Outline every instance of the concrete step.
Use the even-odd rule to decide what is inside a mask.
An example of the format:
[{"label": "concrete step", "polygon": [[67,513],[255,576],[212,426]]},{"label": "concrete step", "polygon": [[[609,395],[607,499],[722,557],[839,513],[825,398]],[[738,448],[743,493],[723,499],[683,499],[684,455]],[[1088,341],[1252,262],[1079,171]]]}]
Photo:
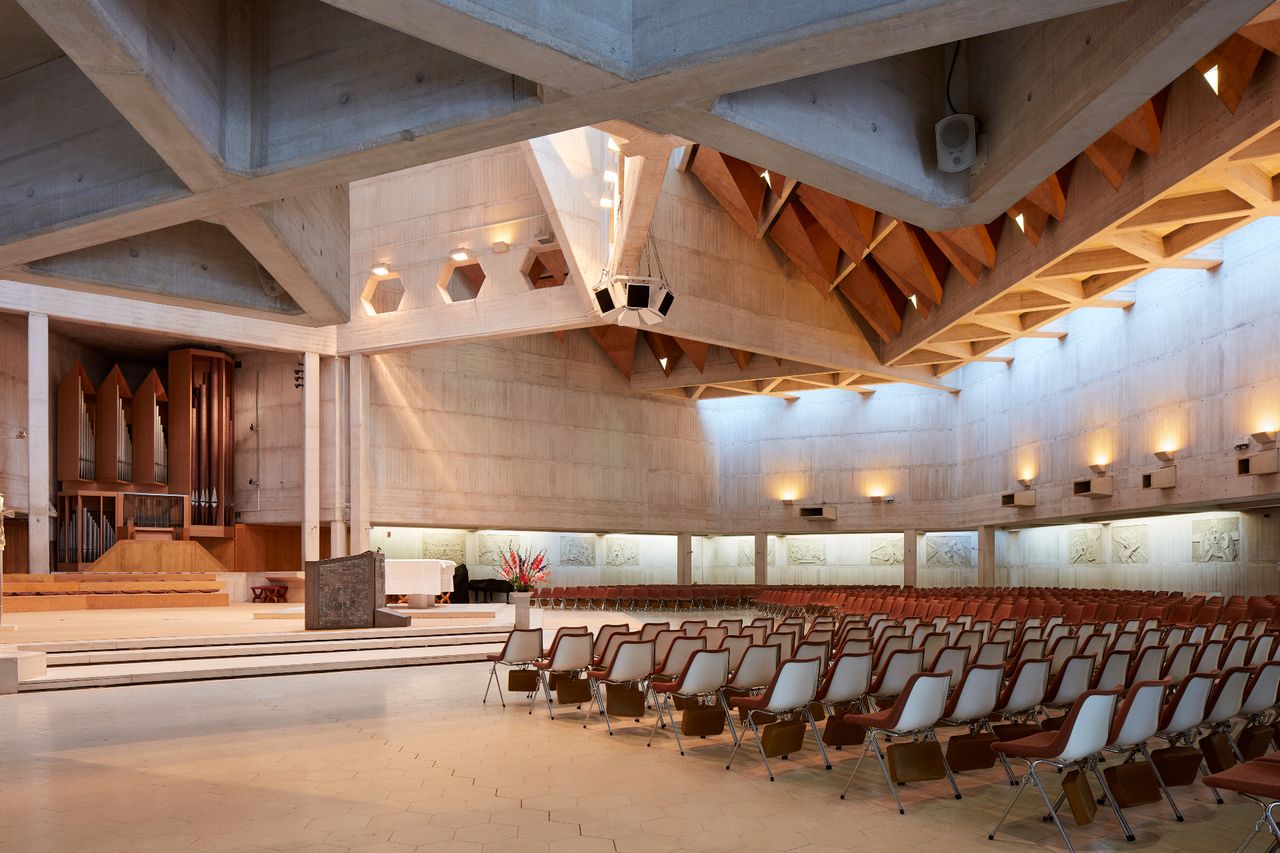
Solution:
[{"label": "concrete step", "polygon": [[327,652],[304,652],[223,658],[147,661],[50,667],[46,676],[19,681],[19,692],[130,685],[167,682],[339,671],[408,666],[434,665],[480,661],[500,648],[500,641],[469,644]]}]

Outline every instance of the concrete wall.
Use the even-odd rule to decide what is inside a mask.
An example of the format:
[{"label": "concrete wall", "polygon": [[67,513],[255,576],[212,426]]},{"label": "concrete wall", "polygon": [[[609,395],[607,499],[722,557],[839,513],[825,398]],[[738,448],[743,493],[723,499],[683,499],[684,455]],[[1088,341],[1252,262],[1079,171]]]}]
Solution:
[{"label": "concrete wall", "polygon": [[713,503],[712,467],[695,408],[681,401],[634,396],[586,333],[570,331],[562,341],[548,334],[500,343],[435,348],[370,358],[370,441],[371,517],[373,524],[419,524],[474,528],[500,523],[513,528],[653,532],[702,531],[710,522]]},{"label": "concrete wall", "polygon": [[[294,387],[294,369],[299,367],[301,356],[276,353],[247,353],[239,357],[240,365],[235,378],[235,505],[240,521],[247,523],[297,523],[301,520],[302,497],[302,389]],[[258,486],[251,485],[250,479],[258,481]]]}]

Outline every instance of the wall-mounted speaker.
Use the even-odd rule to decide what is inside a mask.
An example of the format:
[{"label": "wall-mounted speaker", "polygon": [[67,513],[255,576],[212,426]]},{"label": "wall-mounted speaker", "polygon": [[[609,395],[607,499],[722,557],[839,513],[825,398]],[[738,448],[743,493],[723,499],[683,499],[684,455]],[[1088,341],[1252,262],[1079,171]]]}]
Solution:
[{"label": "wall-mounted speaker", "polygon": [[935,136],[938,170],[951,173],[962,172],[971,168],[977,162],[977,131],[975,117],[969,114],[954,114],[944,118],[935,125]]}]

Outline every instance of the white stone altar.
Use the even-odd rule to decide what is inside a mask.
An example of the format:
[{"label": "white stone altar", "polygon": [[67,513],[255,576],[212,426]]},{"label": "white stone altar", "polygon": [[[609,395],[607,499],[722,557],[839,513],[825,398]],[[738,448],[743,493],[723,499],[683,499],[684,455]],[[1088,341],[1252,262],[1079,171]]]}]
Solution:
[{"label": "white stone altar", "polygon": [[389,595],[407,595],[410,608],[427,608],[435,606],[435,596],[453,591],[453,573],[458,564],[452,560],[438,559],[386,559],[385,564],[385,592]]}]

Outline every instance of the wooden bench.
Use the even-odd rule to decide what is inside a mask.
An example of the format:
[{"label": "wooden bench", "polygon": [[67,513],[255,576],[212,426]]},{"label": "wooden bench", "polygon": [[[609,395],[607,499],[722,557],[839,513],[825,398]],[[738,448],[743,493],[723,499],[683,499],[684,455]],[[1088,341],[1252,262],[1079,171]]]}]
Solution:
[{"label": "wooden bench", "polygon": [[288,587],[283,585],[276,585],[263,585],[250,587],[252,594],[252,603],[287,603],[287,599]]}]

